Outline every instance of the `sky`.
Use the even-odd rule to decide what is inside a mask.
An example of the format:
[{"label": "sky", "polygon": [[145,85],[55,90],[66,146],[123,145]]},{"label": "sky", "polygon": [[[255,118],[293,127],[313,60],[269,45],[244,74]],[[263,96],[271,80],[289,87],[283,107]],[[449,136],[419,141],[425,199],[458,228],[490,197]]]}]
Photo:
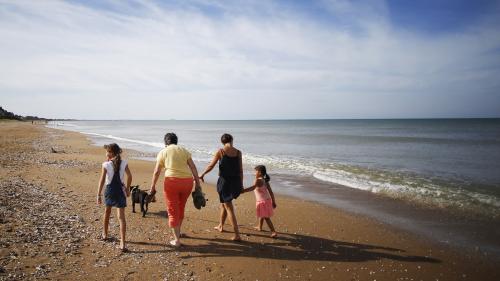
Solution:
[{"label": "sky", "polygon": [[500,117],[500,1],[466,0],[396,0],[350,1],[346,0],[234,1],[197,0],[143,1],[95,0],[90,1],[0,0],[0,106],[17,114],[56,118],[95,119],[196,119],[312,119],[335,118],[437,118]]}]

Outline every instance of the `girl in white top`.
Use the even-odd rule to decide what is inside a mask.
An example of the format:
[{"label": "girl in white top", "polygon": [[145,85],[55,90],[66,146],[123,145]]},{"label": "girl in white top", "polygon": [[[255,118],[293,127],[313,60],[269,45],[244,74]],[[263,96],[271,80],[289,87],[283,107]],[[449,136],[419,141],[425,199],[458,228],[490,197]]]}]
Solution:
[{"label": "girl in white top", "polygon": [[[132,175],[128,166],[127,161],[121,159],[121,153],[122,151],[116,143],[111,143],[113,144],[105,145],[107,161],[103,162],[101,176],[99,181],[97,199],[97,204],[102,204],[102,190],[105,183],[106,185],[104,194],[105,196],[105,211],[103,217],[104,228],[103,229],[102,240],[107,241],[110,215],[112,206],[117,208],[117,214],[120,224],[120,244],[119,248],[124,252],[127,251],[125,245],[126,223],[124,209],[126,206],[126,199],[130,194],[130,187],[132,180]],[[127,174],[127,182],[126,187],[123,185],[124,174]]]}]

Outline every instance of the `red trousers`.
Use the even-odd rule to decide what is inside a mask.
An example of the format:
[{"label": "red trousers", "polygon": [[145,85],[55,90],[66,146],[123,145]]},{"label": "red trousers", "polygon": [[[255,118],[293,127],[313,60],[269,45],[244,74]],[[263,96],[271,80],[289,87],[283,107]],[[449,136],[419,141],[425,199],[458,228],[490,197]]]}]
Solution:
[{"label": "red trousers", "polygon": [[184,217],[184,213],[186,202],[190,195],[193,188],[193,178],[184,178],[166,177],[164,183],[164,193],[166,205],[168,212],[169,227],[174,227],[179,226],[182,221]]}]

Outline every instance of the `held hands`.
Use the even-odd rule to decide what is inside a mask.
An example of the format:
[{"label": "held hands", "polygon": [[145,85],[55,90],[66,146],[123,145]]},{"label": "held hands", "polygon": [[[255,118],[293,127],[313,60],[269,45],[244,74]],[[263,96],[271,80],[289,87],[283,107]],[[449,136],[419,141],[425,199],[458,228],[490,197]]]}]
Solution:
[{"label": "held hands", "polygon": [[205,182],[204,179],[204,175],[206,174],[202,174],[200,177],[199,175],[199,179],[204,183]]}]

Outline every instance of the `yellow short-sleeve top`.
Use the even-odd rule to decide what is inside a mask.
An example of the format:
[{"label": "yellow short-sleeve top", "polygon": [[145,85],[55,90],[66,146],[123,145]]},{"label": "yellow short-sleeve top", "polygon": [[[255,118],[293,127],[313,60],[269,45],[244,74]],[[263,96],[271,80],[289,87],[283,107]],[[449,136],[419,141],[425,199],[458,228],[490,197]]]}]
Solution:
[{"label": "yellow short-sleeve top", "polygon": [[159,152],[157,156],[157,163],[161,168],[165,168],[165,177],[190,178],[192,178],[192,174],[187,162],[191,157],[191,154],[188,150],[184,148],[174,144],[170,144]]}]

